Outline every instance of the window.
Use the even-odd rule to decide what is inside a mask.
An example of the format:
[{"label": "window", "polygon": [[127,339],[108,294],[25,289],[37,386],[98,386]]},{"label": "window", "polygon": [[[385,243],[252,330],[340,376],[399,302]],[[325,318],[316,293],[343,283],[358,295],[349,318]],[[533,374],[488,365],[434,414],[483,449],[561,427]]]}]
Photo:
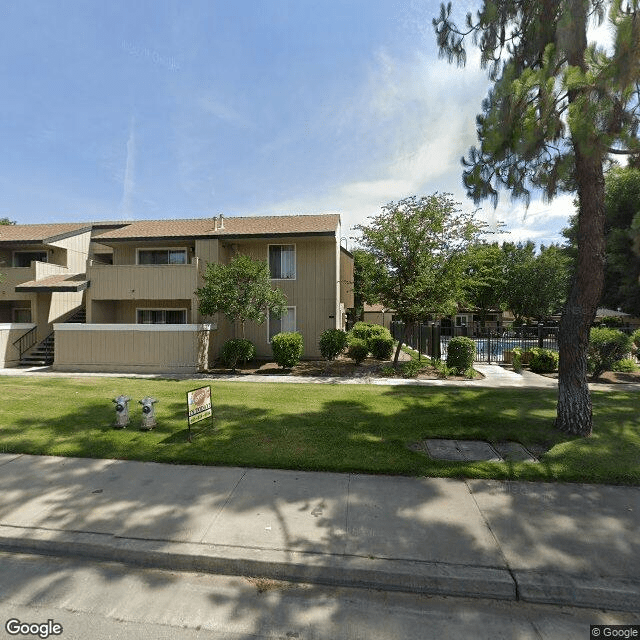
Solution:
[{"label": "window", "polygon": [[31,312],[31,308],[13,308],[13,321],[16,323],[31,323],[32,319]]},{"label": "window", "polygon": [[24,251],[15,251],[13,259],[13,267],[29,267],[33,261],[47,262],[47,251],[36,251],[32,252]]},{"label": "window", "polygon": [[295,245],[269,245],[269,266],[271,279],[296,279],[296,264]]},{"label": "window", "polygon": [[137,309],[137,324],[186,324],[186,318],[187,314],[186,309]]},{"label": "window", "polygon": [[168,264],[187,264],[187,253],[186,249],[150,249],[148,250],[138,250],[138,264],[143,265]]},{"label": "window", "polygon": [[273,337],[277,334],[283,332],[296,332],[296,307],[287,307],[285,311],[281,317],[278,317],[271,312],[269,313],[268,326],[268,342],[270,343]]}]

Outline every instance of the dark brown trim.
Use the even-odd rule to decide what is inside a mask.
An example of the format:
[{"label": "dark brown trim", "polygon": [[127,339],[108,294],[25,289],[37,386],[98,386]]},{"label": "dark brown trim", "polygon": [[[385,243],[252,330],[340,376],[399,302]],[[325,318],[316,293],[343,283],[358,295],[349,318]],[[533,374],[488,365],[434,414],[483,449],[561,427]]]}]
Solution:
[{"label": "dark brown trim", "polygon": [[236,240],[244,238],[266,238],[264,239],[283,237],[328,237],[336,235],[335,231],[323,231],[321,232],[302,232],[272,233],[266,234],[262,233],[248,234],[237,233],[235,234],[218,234],[196,235],[172,236],[163,236],[151,237],[147,236],[139,237],[122,237],[114,238],[98,236],[94,239],[101,244],[108,245],[114,242],[130,242],[183,241],[209,239],[214,239],[221,240],[232,239]]}]

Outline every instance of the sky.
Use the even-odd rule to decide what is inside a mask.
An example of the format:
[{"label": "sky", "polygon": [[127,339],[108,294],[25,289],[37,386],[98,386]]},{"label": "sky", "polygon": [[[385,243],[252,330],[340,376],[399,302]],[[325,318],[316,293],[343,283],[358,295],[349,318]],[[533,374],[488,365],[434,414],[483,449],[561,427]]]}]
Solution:
[{"label": "sky", "polygon": [[[138,0],[58,0],[4,0],[0,20],[0,215],[22,224],[31,223],[236,216],[341,213],[344,237],[386,205],[411,195],[450,192],[465,211],[477,209],[463,189],[461,158],[476,141],[475,119],[490,83],[472,51],[464,70],[439,59],[431,20],[439,13],[439,2],[410,0]],[[496,211],[488,200],[477,214],[491,224],[504,220],[510,241],[562,242],[561,232],[574,210],[570,194],[546,204],[534,196],[528,210],[504,193]],[[475,3],[453,0],[462,13]]]}]

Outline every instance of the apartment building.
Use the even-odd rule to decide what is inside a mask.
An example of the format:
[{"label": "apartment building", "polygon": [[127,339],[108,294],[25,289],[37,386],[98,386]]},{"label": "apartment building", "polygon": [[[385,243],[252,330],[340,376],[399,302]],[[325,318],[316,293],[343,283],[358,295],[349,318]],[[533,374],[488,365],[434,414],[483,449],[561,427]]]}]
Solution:
[{"label": "apartment building", "polygon": [[[222,343],[238,333],[221,313],[210,319],[200,316],[195,290],[202,285],[207,263],[226,263],[239,252],[268,262],[273,284],[287,296],[287,313],[280,318],[270,317],[264,325],[246,324],[246,335],[256,346],[259,357],[271,356],[270,338],[280,331],[300,331],[305,342],[305,357],[319,357],[318,338],[323,329],[344,327],[346,310],[352,306],[353,258],[340,244],[340,216],[330,215],[207,218],[170,220],[148,220],[125,223],[94,223],[88,226],[77,225],[74,233],[86,235],[85,264],[74,264],[75,273],[64,273],[66,287],[77,286],[76,307],[66,313],[85,311],[86,322],[66,322],[64,315],[49,315],[47,321],[54,329],[54,369],[72,371],[191,372],[206,369],[218,354]],[[18,320],[31,320],[39,339],[50,329],[41,326],[42,316],[32,310],[31,318],[11,310],[27,307],[22,298],[16,298],[18,292],[39,288],[60,286],[61,274],[55,281],[39,272],[41,255],[34,252],[29,281],[19,282],[23,276],[13,276],[4,283],[13,305],[7,305],[5,318],[13,326],[5,342],[9,353],[15,336],[26,330]],[[11,227],[17,235],[29,225]]]},{"label": "apartment building", "polygon": [[40,224],[36,225],[0,225],[0,366],[14,366],[37,345],[46,340],[53,332],[54,323],[64,321],[81,309],[85,291],[88,285],[85,275],[91,238],[91,224]]}]

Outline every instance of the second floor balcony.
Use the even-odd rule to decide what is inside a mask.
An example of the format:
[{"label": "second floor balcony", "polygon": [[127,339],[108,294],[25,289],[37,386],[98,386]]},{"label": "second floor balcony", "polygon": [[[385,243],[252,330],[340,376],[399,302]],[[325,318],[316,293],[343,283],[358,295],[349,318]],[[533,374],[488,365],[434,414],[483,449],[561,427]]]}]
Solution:
[{"label": "second floor balcony", "polygon": [[198,285],[198,268],[197,259],[189,264],[127,265],[110,265],[94,264],[87,267],[87,278],[90,282],[92,300],[112,300],[135,299],[142,300],[165,299],[187,299],[192,298]]},{"label": "second floor balcony", "polygon": [[50,276],[70,273],[67,268],[56,264],[37,261],[32,261],[29,266],[10,266],[6,267],[0,264],[0,276],[2,276],[0,283],[0,288],[4,293],[6,297],[11,297],[15,292],[15,287],[23,284],[29,282],[42,280]]}]

